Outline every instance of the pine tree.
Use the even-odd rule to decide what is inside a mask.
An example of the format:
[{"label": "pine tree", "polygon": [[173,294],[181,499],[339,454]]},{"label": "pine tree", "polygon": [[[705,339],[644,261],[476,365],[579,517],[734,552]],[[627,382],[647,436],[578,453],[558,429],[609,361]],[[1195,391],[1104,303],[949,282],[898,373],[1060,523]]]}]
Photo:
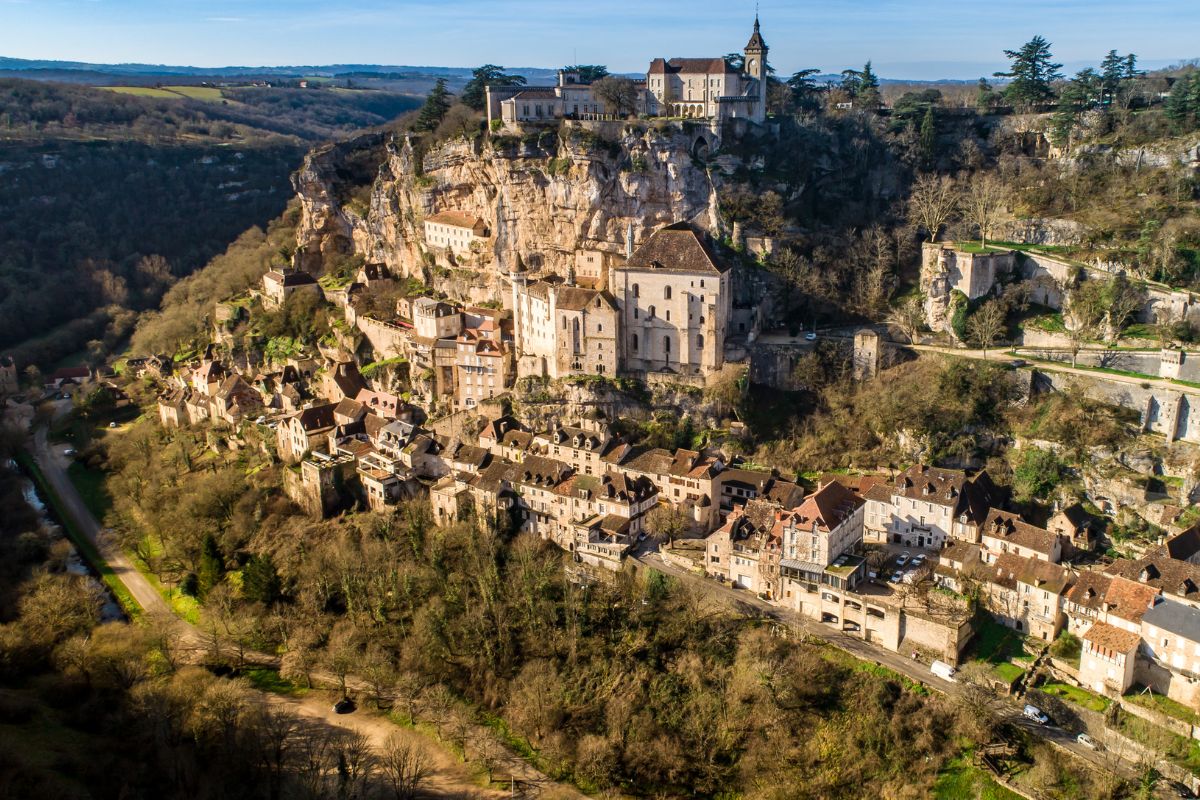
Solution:
[{"label": "pine tree", "polygon": [[461,103],[477,111],[484,111],[486,103],[486,87],[490,85],[496,87],[525,86],[526,80],[523,76],[506,74],[503,67],[490,64],[486,64],[472,71],[472,77],[465,86],[460,96]]},{"label": "pine tree", "polygon": [[856,98],[865,105],[872,108],[878,107],[881,103],[878,77],[873,73],[871,62],[867,61],[861,74],[861,80]]},{"label": "pine tree", "polygon": [[1126,59],[1118,54],[1116,50],[1110,50],[1102,62],[1100,72],[1101,84],[1103,92],[1102,103],[1110,103],[1125,76],[1126,66]]},{"label": "pine tree", "polygon": [[929,106],[926,110],[919,132],[919,145],[922,162],[927,166],[933,163],[936,156],[936,122],[933,107]]},{"label": "pine tree", "polygon": [[1186,131],[1195,126],[1200,116],[1200,72],[1193,72],[1181,75],[1177,78],[1164,105],[1165,114],[1179,128]]},{"label": "pine tree", "polygon": [[282,594],[282,582],[270,554],[252,556],[247,562],[242,573],[242,593],[249,600],[263,603],[269,605],[278,599]]},{"label": "pine tree", "polygon": [[224,558],[214,537],[210,534],[206,534],[202,542],[198,573],[198,592],[200,597],[206,596],[209,591],[221,582],[224,576]]},{"label": "pine tree", "polygon": [[990,82],[986,78],[982,77],[978,80],[976,103],[977,108],[984,109],[993,105],[996,100],[996,95]]},{"label": "pine tree", "polygon": [[1005,96],[1016,106],[1026,106],[1043,104],[1054,99],[1055,94],[1051,85],[1054,80],[1062,79],[1061,64],[1052,62],[1051,44],[1039,35],[1030,40],[1018,50],[1006,50],[1004,55],[1012,61],[1009,72],[997,72],[994,76],[1012,78],[1011,82],[1004,91]]},{"label": "pine tree", "polygon": [[451,95],[446,86],[445,78],[439,78],[427,98],[418,115],[414,127],[415,131],[431,132],[438,127],[451,106]]}]

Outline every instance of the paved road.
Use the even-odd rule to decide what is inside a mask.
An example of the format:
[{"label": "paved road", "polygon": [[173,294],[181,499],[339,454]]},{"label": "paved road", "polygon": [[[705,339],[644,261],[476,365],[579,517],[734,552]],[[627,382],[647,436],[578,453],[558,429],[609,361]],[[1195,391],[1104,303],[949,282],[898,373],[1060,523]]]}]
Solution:
[{"label": "paved road", "polygon": [[[102,557],[148,615],[164,620],[176,634],[183,649],[199,654],[211,651],[212,633],[201,629],[174,615],[170,606],[100,525],[86,505],[66,471],[71,459],[63,453],[69,446],[48,444],[45,427],[39,427],[35,433],[33,444],[34,459],[77,527],[96,547]],[[585,798],[573,787],[556,782],[504,746],[506,754],[495,773],[513,777],[522,785],[527,796],[536,796],[548,792],[556,798]],[[375,717],[369,722],[356,715],[337,715],[322,710],[327,701],[317,698],[307,698],[303,701],[279,700],[274,702],[292,706],[308,717],[320,716],[326,723],[356,731],[371,729],[373,740],[377,746],[385,726],[393,724]],[[266,666],[278,666],[279,658],[273,655],[246,650],[242,653],[247,663]],[[371,691],[368,682],[354,676],[347,676],[347,687],[361,696],[369,695]],[[325,686],[337,686],[338,680],[333,674],[317,670],[312,676]],[[476,725],[476,734],[492,735],[489,729]]]},{"label": "paved road", "polygon": [[[898,653],[886,650],[836,629],[814,621],[794,611],[773,605],[746,591],[712,580],[665,562],[657,552],[642,552],[634,556],[641,564],[701,586],[713,596],[740,611],[749,605],[771,619],[813,637],[821,639],[863,660],[877,663],[942,693],[955,694],[961,690],[961,684],[944,680],[931,672],[928,666]],[[1097,752],[1075,742],[1075,734],[1054,726],[1043,726],[1026,719],[1015,706],[1004,720],[1063,749],[1103,770],[1117,770],[1130,779],[1138,779],[1140,763],[1136,757],[1125,758],[1123,754],[1109,751]]]},{"label": "paved road", "polygon": [[93,545],[144,611],[150,614],[171,617],[172,611],[169,605],[144,576],[138,571],[116,542],[111,541],[84,502],[66,472],[69,459],[64,453],[66,445],[49,445],[45,427],[39,427],[34,436],[34,459],[76,527]]}]

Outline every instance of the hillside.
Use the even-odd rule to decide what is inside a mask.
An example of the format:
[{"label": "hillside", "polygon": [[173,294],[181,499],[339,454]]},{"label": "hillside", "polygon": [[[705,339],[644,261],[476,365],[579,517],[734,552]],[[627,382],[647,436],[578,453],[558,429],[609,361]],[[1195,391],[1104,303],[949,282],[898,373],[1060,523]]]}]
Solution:
[{"label": "hillside", "polygon": [[127,331],[130,319],[119,311],[153,307],[167,286],[201,266],[247,228],[264,225],[283,211],[289,196],[288,178],[310,143],[385,123],[417,104],[410,96],[373,91],[185,87],[117,91],[10,79],[0,80],[0,171],[6,176],[0,192],[0,236],[7,245],[0,257],[0,351],[15,351],[22,361],[51,362],[81,348],[89,339],[116,341]]}]

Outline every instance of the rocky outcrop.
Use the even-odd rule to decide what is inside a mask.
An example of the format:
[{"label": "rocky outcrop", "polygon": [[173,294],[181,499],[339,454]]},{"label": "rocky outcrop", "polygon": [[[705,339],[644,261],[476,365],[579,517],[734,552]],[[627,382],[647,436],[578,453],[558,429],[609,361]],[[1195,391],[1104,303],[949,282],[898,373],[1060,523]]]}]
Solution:
[{"label": "rocky outcrop", "polygon": [[[622,252],[630,224],[637,242],[660,225],[685,219],[714,232],[718,227],[714,181],[691,154],[696,136],[677,127],[664,130],[633,125],[577,123],[522,138],[496,137],[474,142],[458,140],[441,144],[421,155],[419,143],[401,135],[377,140],[378,133],[312,153],[294,180],[305,214],[298,233],[298,264],[313,271],[326,254],[352,252],[370,261],[384,263],[399,275],[416,277],[449,296],[472,302],[502,298],[507,291],[504,276],[519,264],[531,270],[553,270],[565,276],[580,248]],[[423,221],[428,216],[448,209],[484,219],[491,236],[469,255],[454,257],[432,252],[423,242]],[[354,191],[343,186],[348,162],[363,163],[363,154],[378,152],[377,173],[365,203],[343,201]]]}]

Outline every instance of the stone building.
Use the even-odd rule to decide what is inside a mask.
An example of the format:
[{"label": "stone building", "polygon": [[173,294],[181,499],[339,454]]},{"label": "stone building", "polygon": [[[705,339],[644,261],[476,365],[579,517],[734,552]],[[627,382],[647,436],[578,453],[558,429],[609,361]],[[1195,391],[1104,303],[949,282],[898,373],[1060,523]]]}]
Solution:
[{"label": "stone building", "polygon": [[441,211],[429,217],[424,222],[424,237],[426,247],[446,250],[457,256],[470,254],[473,243],[485,241],[488,237],[489,233],[486,223],[482,219],[457,211]]},{"label": "stone building", "polygon": [[736,70],[724,57],[654,59],[648,68],[646,82],[647,110],[651,115],[692,117],[722,121],[727,119],[742,118],[761,123],[766,117],[767,91],[766,67],[768,48],[761,35],[759,20],[756,16],[752,35],[744,49],[744,67]]},{"label": "stone building", "polygon": [[306,292],[320,296],[322,292],[320,285],[314,277],[306,272],[288,269],[268,271],[263,277],[263,291],[264,305],[271,309],[281,306],[289,297],[297,292]]},{"label": "stone building", "polygon": [[608,291],[568,285],[556,276],[531,279],[523,272],[510,273],[514,321],[514,338],[518,375],[531,375],[555,379],[569,375],[584,374],[615,375],[617,371],[618,318],[615,298]]},{"label": "stone building", "polygon": [[676,223],[657,230],[611,273],[611,290],[616,300],[621,328],[618,357],[620,371],[634,375],[663,374],[674,376],[705,376],[720,370],[724,362],[724,343],[732,306],[731,266],[716,255],[706,234],[685,223]]}]

